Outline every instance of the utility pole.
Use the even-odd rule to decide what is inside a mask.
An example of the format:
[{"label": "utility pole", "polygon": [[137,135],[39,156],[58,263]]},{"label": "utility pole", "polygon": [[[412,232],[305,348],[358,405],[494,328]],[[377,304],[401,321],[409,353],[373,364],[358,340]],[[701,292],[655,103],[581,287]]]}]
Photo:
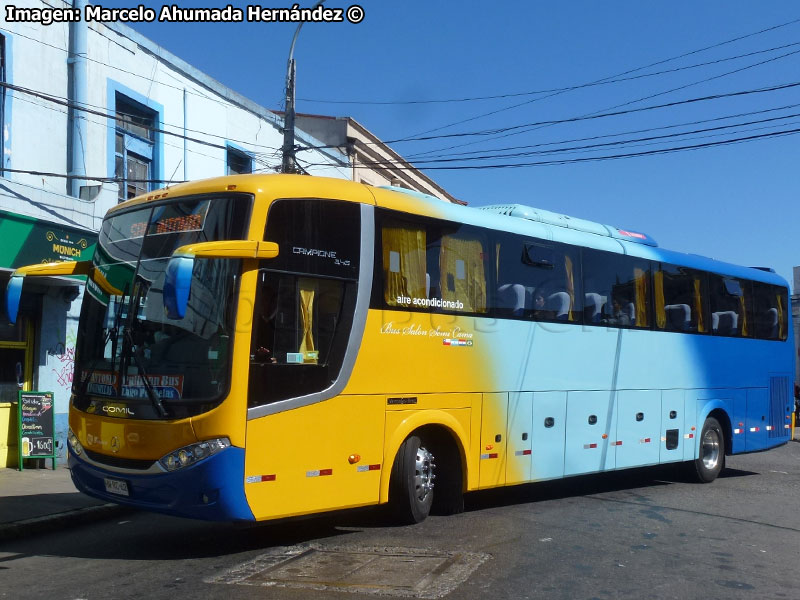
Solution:
[{"label": "utility pole", "polygon": [[[293,37],[290,48],[287,69],[285,93],[285,111],[283,132],[284,136],[282,151],[282,160],[281,173],[298,173],[295,156],[295,82],[296,70],[295,61],[293,57],[295,45],[300,31],[304,22],[300,22],[298,25]],[[324,0],[319,0],[312,8],[312,10],[323,4]]]}]

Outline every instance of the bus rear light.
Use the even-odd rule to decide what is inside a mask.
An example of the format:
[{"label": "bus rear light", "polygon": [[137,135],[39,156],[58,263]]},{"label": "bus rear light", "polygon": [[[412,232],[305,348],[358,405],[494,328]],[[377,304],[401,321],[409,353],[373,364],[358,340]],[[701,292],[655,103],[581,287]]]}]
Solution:
[{"label": "bus rear light", "polygon": [[172,452],[158,460],[164,470],[171,472],[194,464],[223,450],[231,445],[229,438],[218,438],[189,445]]}]

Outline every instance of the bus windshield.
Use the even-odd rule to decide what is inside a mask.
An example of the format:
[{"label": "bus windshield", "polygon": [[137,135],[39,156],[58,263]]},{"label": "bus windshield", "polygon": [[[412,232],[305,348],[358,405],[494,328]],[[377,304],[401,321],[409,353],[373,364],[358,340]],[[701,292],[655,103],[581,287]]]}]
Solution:
[{"label": "bus windshield", "polygon": [[241,194],[190,197],[114,213],[104,221],[84,295],[76,353],[73,403],[76,409],[113,416],[146,419],[171,419],[188,417],[208,410],[220,402],[229,388],[230,352],[234,332],[235,302],[241,267],[240,260],[212,259],[196,261],[193,276],[192,292],[185,319],[171,320],[165,314],[162,297],[166,266],[175,248],[192,243],[245,238],[252,201],[251,196]]}]

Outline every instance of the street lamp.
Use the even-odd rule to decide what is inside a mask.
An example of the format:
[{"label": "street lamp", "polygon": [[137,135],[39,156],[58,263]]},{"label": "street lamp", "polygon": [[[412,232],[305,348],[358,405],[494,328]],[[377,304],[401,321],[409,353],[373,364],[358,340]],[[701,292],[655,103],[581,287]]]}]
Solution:
[{"label": "street lamp", "polygon": [[[285,112],[283,134],[284,132],[284,138],[282,150],[282,160],[281,173],[297,173],[297,167],[295,156],[295,64],[293,56],[295,45],[300,31],[303,25],[302,20],[298,25],[292,40],[289,55],[287,69],[285,93]],[[312,11],[323,3],[326,0],[320,0],[312,7]]]}]

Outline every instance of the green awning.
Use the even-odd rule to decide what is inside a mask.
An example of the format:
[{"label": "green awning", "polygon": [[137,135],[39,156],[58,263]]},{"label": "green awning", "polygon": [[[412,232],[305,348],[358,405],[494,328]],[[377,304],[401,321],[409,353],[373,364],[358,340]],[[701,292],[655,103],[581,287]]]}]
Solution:
[{"label": "green awning", "polygon": [[95,232],[53,223],[0,210],[0,268],[12,269],[27,265],[67,260],[88,260],[92,258],[98,237]]}]

